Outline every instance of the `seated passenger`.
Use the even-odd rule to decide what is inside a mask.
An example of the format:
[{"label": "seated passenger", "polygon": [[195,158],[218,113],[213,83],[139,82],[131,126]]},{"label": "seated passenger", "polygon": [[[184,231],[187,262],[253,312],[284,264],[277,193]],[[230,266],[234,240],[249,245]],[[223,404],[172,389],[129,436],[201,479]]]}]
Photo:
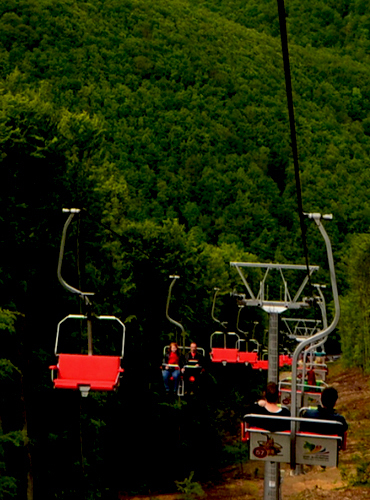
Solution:
[{"label": "seated passenger", "polygon": [[[248,408],[246,414],[254,414],[281,417],[290,417],[290,411],[285,407],[278,406],[279,394],[278,386],[273,382],[269,382],[264,393],[264,398],[259,401]],[[271,418],[250,417],[246,419],[250,426],[262,428],[274,432],[290,430],[290,420],[271,419]]]},{"label": "seated passenger", "polygon": [[165,355],[162,364],[162,372],[163,380],[167,396],[171,390],[171,378],[173,378],[173,391],[176,395],[178,387],[180,374],[183,364],[183,360],[176,342],[171,342],[169,351]]},{"label": "seated passenger", "polygon": [[185,359],[185,365],[190,365],[202,368],[204,364],[204,358],[202,354],[197,350],[197,344],[193,341],[190,345],[190,351],[186,354]]},{"label": "seated passenger", "polygon": [[204,358],[202,354],[197,350],[197,345],[194,341],[190,345],[190,350],[185,356],[185,368],[182,369],[183,372],[185,372],[185,381],[188,385],[190,377],[194,377],[195,379],[194,383],[198,384],[199,378],[200,373],[204,371]]},{"label": "seated passenger", "polygon": [[312,387],[315,386],[316,386],[316,377],[315,372],[313,368],[310,368],[307,373],[307,383],[310,387],[310,390],[312,390]]},{"label": "seated passenger", "polygon": [[319,406],[315,409],[306,410],[302,418],[307,418],[337,421],[343,424],[342,426],[338,426],[324,423],[305,422],[301,422],[300,429],[301,432],[309,432],[330,435],[342,435],[348,430],[348,424],[343,416],[335,412],[334,408],[338,398],[338,391],[333,387],[326,387],[321,394],[321,406]]}]

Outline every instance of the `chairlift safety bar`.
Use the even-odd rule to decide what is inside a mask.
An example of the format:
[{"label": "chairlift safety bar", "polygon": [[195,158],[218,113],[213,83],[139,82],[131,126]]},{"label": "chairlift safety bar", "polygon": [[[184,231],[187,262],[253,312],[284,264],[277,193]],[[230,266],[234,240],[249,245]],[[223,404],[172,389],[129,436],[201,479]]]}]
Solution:
[{"label": "chairlift safety bar", "polygon": [[[75,314],[68,315],[59,322],[57,326],[57,331],[54,352],[57,357],[59,354],[58,349],[58,345],[60,330],[62,323],[69,319],[73,319],[86,320],[88,319],[87,315]],[[114,316],[108,315],[94,316],[97,320],[113,320],[118,322],[122,327],[123,331],[122,335],[121,360],[124,356],[125,334],[126,328],[123,322],[118,318]]]},{"label": "chairlift safety bar", "polygon": [[[246,420],[248,418],[256,418],[272,420],[278,420],[294,422],[315,423],[327,424],[331,424],[342,427],[343,423],[338,421],[322,419],[317,419],[298,417],[289,417],[270,415],[255,414],[247,414],[243,416],[243,420]],[[266,433],[271,433],[272,431],[267,430],[263,429]]]}]

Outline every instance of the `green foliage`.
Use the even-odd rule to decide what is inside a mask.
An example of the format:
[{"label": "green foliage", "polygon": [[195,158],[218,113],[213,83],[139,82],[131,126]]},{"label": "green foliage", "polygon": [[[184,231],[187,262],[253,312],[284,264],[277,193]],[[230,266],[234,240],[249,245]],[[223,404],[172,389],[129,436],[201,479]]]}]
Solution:
[{"label": "green foliage", "polygon": [[200,483],[193,481],[194,471],[192,471],[189,477],[184,479],[183,481],[175,481],[178,491],[182,494],[181,497],[184,500],[191,500],[195,498],[204,498],[205,494],[202,487]]},{"label": "green foliage", "polygon": [[[17,492],[17,483],[15,479],[13,477],[5,476],[0,475],[0,497],[3,498],[9,497],[12,498],[17,498],[18,493]],[[0,472],[2,468],[2,466],[1,461],[0,463]]]},{"label": "green foliage", "polygon": [[348,472],[348,470],[342,467],[341,472],[342,477],[347,481],[350,486],[355,486],[370,487],[370,461],[363,455],[357,455],[353,458],[355,459],[356,469],[355,473]]},{"label": "green foliage", "polygon": [[[60,4],[17,2],[4,17],[4,55],[8,53],[8,64],[4,66],[5,89],[15,94],[34,88],[44,100],[37,105],[40,111],[53,103],[55,113],[61,109],[58,126],[62,141],[54,134],[49,140],[73,170],[79,171],[70,173],[75,197],[86,199],[82,184],[88,179],[92,182],[105,220],[112,225],[121,218],[138,221],[154,219],[157,223],[167,218],[178,218],[188,231],[211,243],[234,242],[271,261],[286,248],[284,241],[297,231],[297,217],[293,215],[293,179],[289,159],[290,155],[282,67],[276,21],[275,6],[270,2],[230,2],[226,5],[211,2],[203,3],[179,1],[175,4],[142,2],[96,2]],[[305,202],[312,209],[336,211],[351,232],[368,220],[366,209],[359,201],[357,210],[344,210],[344,199],[357,199],[353,195],[364,182],[367,169],[361,168],[368,157],[369,144],[362,124],[367,118],[367,67],[332,51],[293,46],[297,118]],[[312,24],[329,11],[321,27],[334,26],[346,10],[336,6],[303,7],[293,2],[289,7],[289,23],[301,35],[300,20],[312,12]],[[20,35],[17,47],[6,38],[16,29],[26,30],[25,25],[35,33],[32,49]],[[44,155],[41,131],[34,132],[39,141],[36,154]],[[296,259],[300,251],[298,242],[293,242],[291,255]],[[335,188],[342,205],[336,207],[331,192]],[[335,164],[338,171],[334,187],[330,172]],[[317,71],[301,71],[314,61]],[[54,44],[49,35],[54,31],[59,34]],[[353,8],[348,4],[346,19]]]},{"label": "green foliage", "polygon": [[24,446],[28,441],[27,433],[24,431],[14,431],[8,433],[4,435],[0,435],[0,444],[9,443],[17,447]]},{"label": "green foliage", "polygon": [[0,308],[0,331],[5,331],[10,333],[14,333],[15,331],[15,323],[17,315],[16,313],[11,311]]},{"label": "green foliage", "polygon": [[[170,306],[174,316],[184,324],[188,337],[207,349],[213,326],[209,312],[213,287],[221,287],[220,302],[225,302],[230,291],[243,286],[229,261],[304,262],[296,201],[276,1],[204,0],[80,0],[4,0],[0,8],[0,162],[2,174],[0,189],[2,263],[0,271],[1,306],[24,313],[27,349],[18,341],[14,313],[0,309],[1,338],[12,338],[17,347],[0,364],[2,399],[21,383],[21,361],[32,367],[31,400],[48,394],[53,335],[58,319],[79,306],[56,284],[55,271],[62,224],[60,209],[65,206],[84,208],[80,221],[70,229],[64,270],[67,280],[97,292],[95,311],[128,318],[125,376],[132,377],[120,396],[125,409],[137,407],[126,393],[145,394],[146,387],[156,384],[163,344],[177,334],[164,316],[170,273],[181,275]],[[346,362],[368,368],[370,342],[367,261],[370,249],[367,236],[349,237],[369,232],[370,208],[367,192],[370,181],[370,8],[363,0],[323,1],[292,1],[286,6],[304,207],[306,211],[334,212],[335,222],[328,227],[336,259],[348,264],[338,270],[343,294],[340,330]],[[89,398],[98,414],[80,413],[88,438],[85,472],[94,488],[104,461],[103,436],[110,429],[106,397]],[[218,400],[210,426],[217,436],[216,447],[231,436],[245,400],[241,399],[223,409]],[[307,228],[310,261],[325,267],[316,280],[327,282],[326,255],[318,232]],[[49,432],[50,447],[73,442],[76,423],[72,412],[70,436],[64,418]],[[189,412],[189,404],[155,406],[153,421],[163,411]],[[98,353],[114,343],[105,331],[93,344]],[[64,478],[75,477],[80,457],[74,456]],[[194,495],[192,475],[181,484],[185,495]],[[147,407],[127,427],[133,436]],[[67,498],[75,486],[72,482],[59,488]],[[260,273],[252,270],[247,278],[258,284]],[[248,311],[246,330],[253,325],[254,312]],[[47,463],[44,474],[53,478],[53,463]],[[33,421],[38,423],[42,409],[35,410]],[[134,452],[138,446],[128,447],[134,468]],[[230,443],[229,456],[238,455]],[[11,478],[7,490],[16,491]],[[216,316],[224,312],[218,303]],[[21,350],[30,358],[22,361]],[[137,355],[143,368],[137,370]]]},{"label": "green foliage", "polygon": [[[19,389],[21,378],[21,371],[8,359],[0,358],[0,498],[20,498],[22,481],[24,478],[24,466],[19,464],[19,460],[25,447],[28,443],[28,438],[25,427],[22,429],[16,428],[22,420],[22,415],[19,405],[20,394]],[[9,343],[9,336],[16,337],[16,320],[19,314],[5,309],[0,309],[0,326],[1,340],[3,344]],[[17,461],[18,469],[16,473],[14,467],[14,459]],[[14,448],[19,448],[20,454],[14,454]],[[4,347],[1,352],[6,353]]]},{"label": "green foliage", "polygon": [[7,385],[12,385],[14,381],[15,376],[19,376],[21,372],[20,371],[17,367],[12,364],[9,360],[4,359],[0,359],[0,383],[3,388]]},{"label": "green foliage", "polygon": [[369,360],[368,360],[370,345],[370,328],[369,321],[370,303],[369,299],[370,290],[369,286],[370,280],[369,270],[370,258],[370,234],[359,234],[351,238],[348,247],[345,258],[347,279],[349,284],[348,292],[341,300],[341,318],[339,327],[344,358],[347,364],[363,367],[366,371],[370,370]]}]

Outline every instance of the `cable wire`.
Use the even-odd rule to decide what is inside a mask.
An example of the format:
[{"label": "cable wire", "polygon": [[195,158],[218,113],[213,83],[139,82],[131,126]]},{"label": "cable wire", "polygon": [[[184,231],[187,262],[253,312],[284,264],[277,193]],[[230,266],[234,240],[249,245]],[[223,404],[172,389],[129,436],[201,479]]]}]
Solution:
[{"label": "cable wire", "polygon": [[298,208],[304,254],[307,268],[307,274],[309,277],[309,282],[311,286],[309,267],[308,251],[307,247],[306,230],[302,200],[302,194],[299,167],[297,142],[295,122],[294,108],[291,76],[288,45],[286,21],[286,14],[284,0],[277,0],[278,6],[280,32],[283,58],[286,90],[290,127],[291,143],[293,158],[295,177]]}]

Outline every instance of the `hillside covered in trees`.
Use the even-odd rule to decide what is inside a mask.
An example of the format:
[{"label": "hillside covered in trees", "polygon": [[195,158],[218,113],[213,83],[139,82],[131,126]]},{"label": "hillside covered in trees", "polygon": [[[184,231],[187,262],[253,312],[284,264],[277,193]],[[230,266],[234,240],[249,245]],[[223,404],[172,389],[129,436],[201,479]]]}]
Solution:
[{"label": "hillside covered in trees", "polygon": [[[5,498],[26,496],[34,484],[34,494],[66,499],[81,495],[80,475],[89,479],[83,487],[87,497],[98,488],[108,495],[117,489],[150,488],[153,481],[185,477],[188,468],[160,472],[151,464],[166,432],[175,432],[181,409],[162,407],[159,366],[163,347],[176,333],[164,316],[170,273],[181,275],[171,306],[174,315],[182,321],[189,337],[207,348],[214,326],[210,313],[213,287],[222,288],[225,306],[216,312],[229,318],[228,292],[244,289],[229,261],[304,263],[292,158],[277,5],[274,1],[122,0],[4,0],[0,7],[0,159],[1,257],[0,272],[2,349],[0,377],[2,404],[0,412],[0,489]],[[369,369],[368,282],[366,263],[369,253],[370,202],[367,194],[370,182],[370,6],[363,0],[325,1],[290,0],[286,7],[304,211],[333,213],[335,220],[327,225],[335,255],[343,312],[338,332],[346,361]],[[79,223],[74,224],[67,244],[64,271],[66,280],[94,292],[96,313],[115,314],[127,323],[125,380],[116,399],[92,398],[84,408],[75,395],[57,395],[52,391],[48,366],[54,362],[53,351],[56,323],[68,313],[78,312],[81,305],[58,284],[56,272],[61,233],[65,218],[60,209],[73,206],[84,209]],[[250,396],[242,387],[225,385],[225,393],[213,398],[211,387],[197,427],[186,431],[204,439],[209,468],[216,471],[218,453],[233,420]],[[115,441],[132,458],[124,475],[103,473],[105,484],[97,486],[95,472],[111,453]],[[315,227],[306,226],[310,263],[320,265],[317,282],[328,283],[325,248]],[[242,328],[250,333],[257,320],[256,337],[262,342],[268,319],[258,311],[249,310]],[[149,409],[154,433],[145,437],[138,431],[147,421]],[[80,439],[89,442],[81,472]],[[10,395],[17,400],[15,419],[7,402]],[[135,476],[141,461],[148,476]],[[203,464],[195,464],[192,469],[204,474]],[[120,461],[110,464],[116,473],[122,465]],[[185,436],[178,443],[180,451],[184,453]],[[70,462],[59,458],[71,450]],[[250,276],[257,283],[261,276],[257,271]],[[24,468],[15,467],[21,454]],[[59,457],[54,465],[48,456]]]}]

